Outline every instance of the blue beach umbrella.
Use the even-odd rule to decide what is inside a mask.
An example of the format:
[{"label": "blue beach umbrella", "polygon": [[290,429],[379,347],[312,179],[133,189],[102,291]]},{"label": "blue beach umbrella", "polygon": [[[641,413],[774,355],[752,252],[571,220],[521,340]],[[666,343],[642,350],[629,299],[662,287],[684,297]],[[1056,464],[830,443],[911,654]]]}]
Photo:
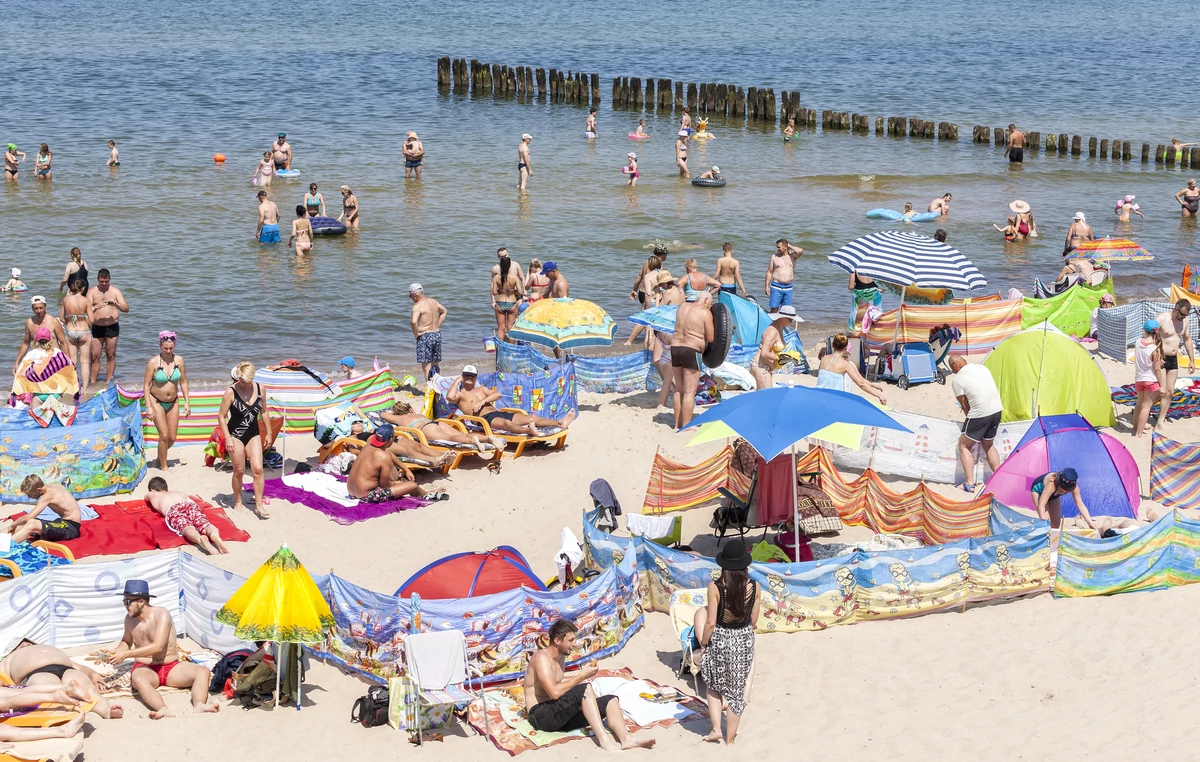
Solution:
[{"label": "blue beach umbrella", "polygon": [[665,333],[674,333],[678,305],[659,305],[633,314],[627,320],[632,323]]}]

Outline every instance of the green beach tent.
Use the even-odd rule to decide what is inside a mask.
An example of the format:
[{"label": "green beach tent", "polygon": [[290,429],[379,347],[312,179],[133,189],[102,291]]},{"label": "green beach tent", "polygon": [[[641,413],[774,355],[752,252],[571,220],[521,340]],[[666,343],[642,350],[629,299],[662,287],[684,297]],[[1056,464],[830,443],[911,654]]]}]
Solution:
[{"label": "green beach tent", "polygon": [[1084,337],[1090,335],[1092,311],[1098,307],[1100,299],[1106,294],[1113,295],[1112,279],[1108,278],[1099,287],[1080,284],[1072,287],[1058,295],[1042,299],[1030,297],[1024,297],[1022,309],[1022,328],[1028,328],[1048,320],[1051,324],[1065,333],[1073,336]]},{"label": "green beach tent", "polygon": [[1004,408],[1003,418],[1004,422],[1033,419],[1041,415],[1054,415],[1079,412],[1094,426],[1115,426],[1115,417],[1109,386],[1101,370],[1090,354],[1070,337],[1056,331],[1039,329],[1021,331],[1003,341],[982,363],[990,370],[1000,392]]}]

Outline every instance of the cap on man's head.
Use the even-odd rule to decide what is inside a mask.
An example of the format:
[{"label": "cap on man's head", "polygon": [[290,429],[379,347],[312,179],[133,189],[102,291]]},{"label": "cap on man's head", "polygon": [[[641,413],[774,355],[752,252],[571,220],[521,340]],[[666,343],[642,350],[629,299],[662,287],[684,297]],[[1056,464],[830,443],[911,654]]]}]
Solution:
[{"label": "cap on man's head", "polygon": [[558,267],[556,262],[551,261],[543,262],[542,270],[543,274],[545,274],[553,271],[557,271]]},{"label": "cap on man's head", "polygon": [[412,283],[409,287],[409,294],[418,294],[423,293],[423,288],[422,284],[418,283]]},{"label": "cap on man's head", "polygon": [[717,173],[721,172],[720,171],[718,166],[714,165],[712,168],[712,172]]},{"label": "cap on man's head", "polygon": [[478,376],[477,368],[473,365],[466,365],[462,370],[462,375]]},{"label": "cap on man's head", "polygon": [[353,357],[348,355],[340,360],[338,364],[351,368],[355,368],[355,361]]},{"label": "cap on man's head", "polygon": [[532,135],[528,133],[524,133],[522,136],[522,140],[532,140],[533,136]]},{"label": "cap on man's head", "polygon": [[282,138],[286,137],[286,133],[282,132],[278,133],[278,138]]},{"label": "cap on man's head", "polygon": [[1085,221],[1085,214],[1081,211],[1074,214],[1074,219],[1078,221]]},{"label": "cap on man's head", "polygon": [[45,305],[46,301],[45,297],[41,295],[36,295],[31,298],[31,305],[35,305],[40,304]]},{"label": "cap on man's head", "polygon": [[1059,483],[1063,486],[1073,485],[1077,483],[1078,479],[1078,475],[1075,469],[1071,467],[1069,467],[1062,469],[1059,474]]},{"label": "cap on man's head", "polygon": [[383,424],[377,428],[370,440],[370,444],[376,447],[383,447],[392,441],[395,435],[394,427],[390,424]]},{"label": "cap on man's head", "polygon": [[35,341],[41,342],[42,341],[50,341],[52,335],[49,329],[45,327],[39,327],[35,333]]}]

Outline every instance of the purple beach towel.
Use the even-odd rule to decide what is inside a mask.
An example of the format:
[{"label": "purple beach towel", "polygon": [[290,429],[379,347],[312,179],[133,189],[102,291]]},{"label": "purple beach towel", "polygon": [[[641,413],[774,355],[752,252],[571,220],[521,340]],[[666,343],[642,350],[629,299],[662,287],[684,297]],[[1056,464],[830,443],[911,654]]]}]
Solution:
[{"label": "purple beach towel", "polygon": [[346,507],[310,492],[284,484],[281,477],[264,481],[264,495],[272,499],[276,498],[309,507],[322,513],[338,524],[348,525],[405,510],[414,509],[428,505],[429,501],[412,497],[406,497],[382,503],[372,503],[360,502],[355,507]]}]

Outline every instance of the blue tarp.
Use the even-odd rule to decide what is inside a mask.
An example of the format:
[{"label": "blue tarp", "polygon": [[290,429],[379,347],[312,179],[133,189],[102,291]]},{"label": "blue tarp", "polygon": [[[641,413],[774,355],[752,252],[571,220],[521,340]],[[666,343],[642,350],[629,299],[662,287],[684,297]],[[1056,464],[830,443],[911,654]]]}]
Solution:
[{"label": "blue tarp", "polygon": [[[498,408],[516,408],[545,418],[560,419],[572,410],[578,415],[578,406],[574,363],[552,365],[544,370],[539,369],[528,372],[502,372],[484,373],[478,377],[478,384],[498,390],[502,396],[493,404]],[[453,414],[455,408],[439,395],[434,405],[438,418]]]},{"label": "blue tarp", "polygon": [[767,313],[755,302],[727,292],[720,292],[719,301],[729,307],[733,315],[734,325],[733,345],[745,345],[757,347],[761,340],[762,334],[771,321]]}]

